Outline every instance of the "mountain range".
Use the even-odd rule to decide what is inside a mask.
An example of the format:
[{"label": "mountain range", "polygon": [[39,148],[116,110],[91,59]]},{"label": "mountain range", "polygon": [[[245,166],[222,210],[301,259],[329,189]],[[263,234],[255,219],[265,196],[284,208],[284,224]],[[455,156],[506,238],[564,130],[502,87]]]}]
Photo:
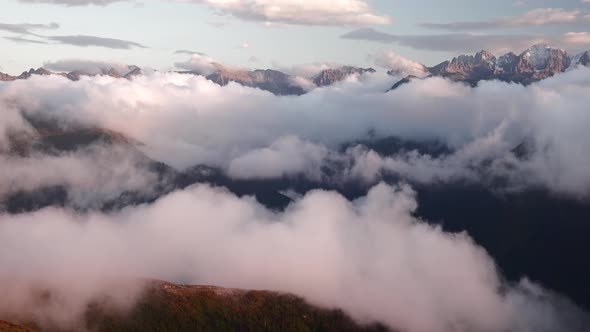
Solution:
[{"label": "mountain range", "polygon": [[[409,75],[394,84],[388,91],[392,90],[415,79],[422,79],[435,76],[441,77],[475,86],[482,80],[496,80],[527,85],[582,66],[590,67],[590,50],[572,56],[562,49],[553,48],[543,44],[537,44],[517,55],[513,51],[497,57],[489,51],[482,50],[474,55],[461,55],[432,67],[422,66],[423,75]],[[297,77],[272,69],[261,69],[251,70],[230,68],[217,64],[215,72],[205,75],[197,71],[178,71],[178,73],[204,76],[209,80],[223,86],[233,82],[246,86],[268,91],[276,95],[303,95],[309,90],[296,81]],[[130,79],[135,76],[143,75],[144,71],[138,66],[130,65],[124,70],[112,68],[104,69],[97,73],[91,73],[79,70],[63,73],[52,72],[44,68],[32,69],[15,76],[0,72],[0,81],[10,81],[29,78],[33,75],[58,75],[63,76],[73,81],[79,80],[81,76],[105,75],[117,78]],[[323,70],[311,77],[305,78],[311,87],[322,87],[331,85],[353,75],[360,76],[377,72],[372,68],[364,68],[349,66],[341,66]],[[393,76],[399,76],[400,70],[393,68],[387,72]]]},{"label": "mountain range", "polygon": [[[235,69],[219,65],[214,73],[204,75],[200,72],[196,71],[179,71],[176,73],[204,76],[209,80],[219,85],[224,86],[232,82],[240,84],[244,86],[252,87],[271,92],[276,95],[301,95],[307,92],[302,86],[295,81],[296,77],[277,70],[269,69],[259,69],[253,70]],[[44,68],[32,69],[24,72],[17,76],[13,76],[5,73],[0,73],[0,81],[12,81],[22,79],[26,79],[34,75],[57,75],[65,77],[73,81],[77,81],[83,76],[90,76],[101,75],[129,79],[135,76],[141,75],[145,72],[138,66],[130,65],[127,70],[122,72],[114,68],[104,69],[97,73],[92,73],[79,70],[63,73],[53,72]],[[343,80],[352,75],[362,75],[368,73],[374,73],[376,69],[370,68],[363,68],[348,66],[324,69],[316,75],[310,78],[310,85],[315,85],[316,87],[327,86]]]},{"label": "mountain range", "polygon": [[537,44],[517,55],[513,51],[497,57],[490,52],[483,50],[473,55],[462,55],[432,67],[423,66],[424,77],[419,77],[415,75],[410,75],[395,83],[390,90],[395,89],[411,80],[435,76],[442,77],[476,86],[479,81],[486,80],[498,80],[506,82],[512,82],[527,85],[581,66],[590,67],[590,50],[572,56],[562,49],[553,48],[543,44]]}]

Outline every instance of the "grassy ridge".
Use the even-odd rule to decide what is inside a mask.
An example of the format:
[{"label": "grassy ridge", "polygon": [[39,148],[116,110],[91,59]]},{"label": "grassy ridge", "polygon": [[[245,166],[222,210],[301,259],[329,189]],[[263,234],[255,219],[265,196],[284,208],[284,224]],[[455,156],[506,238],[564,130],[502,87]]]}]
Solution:
[{"label": "grassy ridge", "polygon": [[31,328],[20,325],[18,325],[4,321],[0,320],[0,332],[34,332],[38,331]]},{"label": "grassy ridge", "polygon": [[99,305],[91,306],[85,316],[88,329],[94,331],[168,331],[172,332],[191,331],[387,331],[385,327],[379,324],[364,326],[358,324],[340,310],[321,309],[308,304],[302,299],[295,296],[264,291],[251,291],[235,290],[204,286],[182,286],[161,282],[157,282],[150,286],[138,304],[128,313],[122,314]]}]

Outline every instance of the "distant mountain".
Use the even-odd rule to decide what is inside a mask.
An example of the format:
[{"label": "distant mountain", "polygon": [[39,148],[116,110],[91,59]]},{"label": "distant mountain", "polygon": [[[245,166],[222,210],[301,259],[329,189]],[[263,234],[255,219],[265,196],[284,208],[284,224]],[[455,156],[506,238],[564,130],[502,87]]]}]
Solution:
[{"label": "distant mountain", "polygon": [[586,51],[578,54],[573,57],[572,58],[571,64],[569,68],[567,69],[572,69],[577,67],[580,66],[586,66],[586,67],[590,66],[590,51]]},{"label": "distant mountain", "polygon": [[269,69],[263,70],[259,69],[251,71],[243,70],[236,70],[222,69],[205,77],[217,84],[224,86],[231,82],[235,82],[245,86],[257,88],[271,92],[276,95],[301,95],[305,93],[305,90],[301,87],[293,82],[292,77],[279,71]]},{"label": "distant mountain", "polygon": [[83,76],[92,76],[101,75],[110,76],[116,78],[123,78],[130,79],[135,76],[143,75],[143,70],[139,67],[131,64],[125,71],[121,72],[114,68],[104,69],[97,73],[95,72],[89,72],[81,70],[77,70],[65,73],[59,73],[50,71],[42,67],[36,69],[32,68],[28,71],[23,71],[19,76],[14,76],[0,72],[0,81],[12,81],[22,79],[27,79],[34,75],[48,76],[49,75],[57,75],[65,77],[73,81],[78,81]]},{"label": "distant mountain", "polygon": [[[207,79],[219,85],[224,86],[231,82],[235,82],[242,85],[268,91],[276,95],[304,95],[307,91],[294,81],[294,77],[277,70],[267,69],[246,70],[240,69],[232,69],[220,65],[216,65],[217,70],[213,73],[206,76]],[[12,76],[4,73],[0,73],[0,81],[11,81],[19,79],[27,79],[34,75],[58,75],[63,76],[73,81],[77,81],[83,76],[92,76],[101,75],[128,79],[145,74],[141,67],[130,65],[124,73],[114,68],[104,69],[99,72],[88,72],[81,70],[72,71],[67,73],[58,73],[52,72],[44,68],[31,69],[22,73],[18,76]],[[319,87],[328,86],[345,79],[351,75],[361,75],[375,72],[374,68],[363,68],[347,66],[336,68],[325,69],[312,78],[313,83]],[[202,75],[202,73],[194,71],[180,71],[177,73],[196,75]]]},{"label": "distant mountain", "polygon": [[352,75],[361,75],[367,73],[373,73],[376,71],[372,68],[363,68],[348,66],[344,66],[339,68],[332,68],[326,69],[322,71],[313,78],[313,83],[317,86],[321,87],[331,85],[335,83],[343,80]]},{"label": "distant mountain", "polygon": [[16,77],[0,72],[0,81],[12,81],[16,79]]},{"label": "distant mountain", "polygon": [[[590,66],[590,52],[584,52],[572,57],[565,50],[552,48],[543,44],[536,44],[518,55],[511,52],[498,57],[487,51],[482,51],[472,55],[462,55],[441,63],[433,67],[426,68],[430,75],[442,77],[476,86],[480,80],[496,80],[519,83],[525,85],[533,83],[566,71],[566,70],[580,66]],[[406,77],[394,85],[390,90],[409,82],[416,77]]]},{"label": "distant mountain", "polygon": [[43,68],[33,69],[32,67],[29,71],[25,71],[18,76],[17,79],[26,79],[32,76],[33,75],[41,75],[43,76],[56,74]]}]

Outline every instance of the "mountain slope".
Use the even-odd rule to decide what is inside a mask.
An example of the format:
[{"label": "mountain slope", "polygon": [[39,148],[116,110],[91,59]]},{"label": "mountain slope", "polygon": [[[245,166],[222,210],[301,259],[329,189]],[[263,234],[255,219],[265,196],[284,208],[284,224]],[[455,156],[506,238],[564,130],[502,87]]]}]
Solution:
[{"label": "mountain slope", "polygon": [[0,72],[0,81],[5,81],[3,82],[12,81],[16,79],[14,76],[13,76]]},{"label": "mountain slope", "polygon": [[257,88],[268,91],[276,95],[301,95],[306,92],[299,86],[293,83],[290,76],[279,71],[269,69],[263,70],[258,69],[253,71],[239,70],[233,70],[223,69],[207,76],[206,78],[222,86],[229,84],[229,82],[235,82],[245,86]]},{"label": "mountain slope", "polygon": [[[314,306],[297,296],[267,291],[231,289],[212,286],[195,286],[179,285],[161,281],[150,281],[139,299],[129,310],[116,309],[103,299],[89,303],[78,325],[81,329],[98,332],[167,331],[181,332],[186,331],[339,331],[389,331],[386,327],[380,324],[360,325],[339,309],[327,309]],[[59,332],[71,332],[55,326],[50,322],[46,322],[44,327],[40,322],[31,322],[44,330]],[[15,332],[34,331],[17,325],[6,323],[6,331]],[[0,331],[4,331],[1,321]],[[49,291],[44,294],[53,294]]]},{"label": "mountain slope", "polygon": [[33,332],[37,331],[37,330],[27,327],[0,320],[0,332]]}]

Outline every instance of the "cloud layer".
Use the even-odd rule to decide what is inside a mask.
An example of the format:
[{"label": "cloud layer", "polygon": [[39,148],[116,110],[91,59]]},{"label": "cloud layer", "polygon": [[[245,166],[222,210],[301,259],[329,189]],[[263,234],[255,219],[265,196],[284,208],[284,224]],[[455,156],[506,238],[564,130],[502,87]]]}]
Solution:
[{"label": "cloud layer", "polygon": [[[98,292],[120,292],[120,288],[105,291],[109,275],[139,275],[196,284],[215,284],[230,287],[284,291],[301,295],[316,305],[342,308],[362,322],[381,321],[393,328],[416,332],[469,330],[494,331],[556,331],[555,326],[570,331],[582,331],[587,318],[567,301],[525,280],[517,285],[504,285],[488,255],[465,234],[447,234],[412,217],[417,204],[410,187],[392,187],[381,184],[370,190],[366,197],[350,202],[333,192],[313,191],[281,213],[270,212],[250,198],[240,199],[221,189],[199,186],[172,194],[151,205],[132,208],[110,215],[94,214],[81,215],[57,209],[49,209],[17,216],[0,216],[0,239],[5,249],[0,254],[0,268],[24,278],[39,275],[47,276],[47,283],[59,289],[60,282],[69,282],[68,287],[85,291],[64,296],[64,308],[87,301]],[[0,305],[0,314],[10,310],[14,304],[27,303],[28,298],[17,295],[9,308]],[[91,275],[96,283],[90,285],[81,277]],[[44,317],[48,314],[41,308],[33,314]],[[2,287],[13,290],[12,283],[3,283]],[[21,259],[13,260],[16,251]]]},{"label": "cloud layer", "polygon": [[392,21],[387,17],[374,14],[368,3],[364,0],[250,0],[239,1],[207,0],[183,0],[188,2],[202,3],[222,13],[230,14],[242,19],[249,20],[300,25],[344,25],[348,26],[363,25],[388,24]]},{"label": "cloud layer", "polygon": [[411,35],[397,35],[379,31],[372,28],[363,28],[351,31],[341,36],[341,38],[355,40],[361,40],[391,44],[396,43],[400,45],[420,50],[433,51],[454,52],[477,52],[483,49],[493,52],[506,52],[510,51],[519,52],[535,44],[544,43],[569,50],[578,51],[590,49],[590,39],[587,32],[570,32],[559,35],[507,34],[485,34],[459,33]]},{"label": "cloud layer", "polygon": [[[306,0],[246,0],[236,1],[214,0],[175,0],[181,2],[191,2],[206,5],[219,13],[231,15],[246,20],[295,25],[322,25],[327,26],[338,25],[353,26],[364,25],[387,24],[392,23],[389,17],[375,14],[366,0],[318,0],[314,1]],[[42,3],[72,6],[99,5],[103,6],[117,2],[131,0],[19,0],[26,3]]]},{"label": "cloud layer", "polygon": [[532,26],[541,26],[563,24],[579,24],[590,23],[590,16],[577,9],[569,10],[561,8],[538,8],[526,12],[519,16],[507,17],[502,17],[487,21],[456,22],[446,23],[421,23],[420,26],[431,29],[440,29],[454,31],[467,31],[493,29],[499,29],[525,27]]},{"label": "cloud layer", "polygon": [[[389,75],[375,74],[362,80],[354,78],[331,87],[316,89],[301,97],[281,97],[233,83],[221,87],[199,76],[155,73],[128,81],[107,77],[85,78],[73,83],[62,77],[37,77],[0,86],[0,101],[18,111],[4,126],[18,126],[19,113],[51,119],[61,124],[104,128],[122,133],[144,145],[138,147],[155,160],[163,161],[179,169],[201,164],[218,167],[240,177],[275,177],[281,174],[303,173],[313,178],[321,178],[322,167],[335,160],[350,166],[348,170],[363,169],[362,177],[377,179],[384,170],[399,173],[411,179],[429,179],[433,181],[472,177],[474,165],[489,173],[487,177],[512,177],[511,186],[540,185],[552,191],[584,196],[590,192],[590,175],[584,166],[588,163],[585,125],[587,117],[583,110],[588,97],[585,91],[590,84],[586,77],[588,69],[579,69],[551,78],[527,88],[500,82],[485,82],[475,89],[439,78],[416,81],[388,93],[384,93],[397,79]],[[369,132],[375,138],[395,136],[406,140],[442,142],[453,150],[452,154],[439,157],[416,155],[380,156],[376,159],[357,150],[339,151],[341,145],[370,137]],[[525,159],[517,159],[511,150],[524,142],[529,142],[535,147]],[[374,167],[354,167],[372,161]],[[486,179],[479,174],[473,178]]]}]

